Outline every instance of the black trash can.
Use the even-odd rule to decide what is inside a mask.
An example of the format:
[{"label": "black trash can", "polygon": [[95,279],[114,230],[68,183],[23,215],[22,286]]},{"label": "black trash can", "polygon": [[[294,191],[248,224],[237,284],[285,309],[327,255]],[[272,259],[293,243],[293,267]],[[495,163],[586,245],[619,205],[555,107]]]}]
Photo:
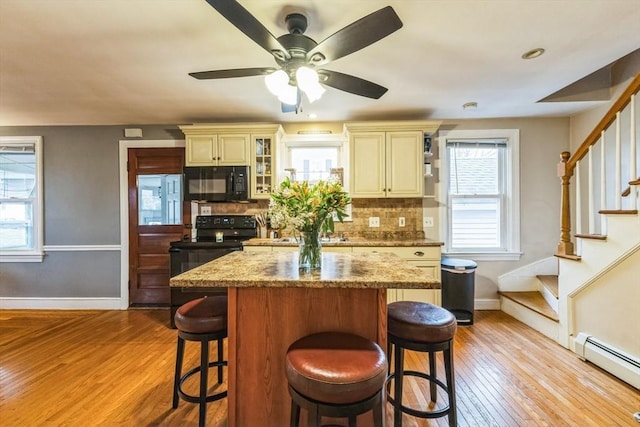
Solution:
[{"label": "black trash can", "polygon": [[462,259],[450,258],[441,258],[441,282],[442,306],[452,312],[456,318],[459,325],[473,325],[474,309],[475,277],[475,272],[477,265],[474,261]]}]

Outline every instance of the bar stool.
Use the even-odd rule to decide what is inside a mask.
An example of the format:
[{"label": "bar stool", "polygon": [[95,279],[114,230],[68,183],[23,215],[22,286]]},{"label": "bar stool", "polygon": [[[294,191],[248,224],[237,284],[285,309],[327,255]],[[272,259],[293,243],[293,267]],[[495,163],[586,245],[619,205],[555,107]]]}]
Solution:
[{"label": "bar stool", "polygon": [[[223,366],[227,365],[223,355],[223,339],[227,337],[227,296],[211,296],[193,300],[184,304],[178,308],[174,318],[178,333],[175,374],[173,392],[173,408],[178,408],[179,398],[192,403],[199,403],[199,426],[204,427],[206,418],[206,404],[227,397],[227,391],[207,395],[208,383],[208,368],[217,366],[217,384],[223,384]],[[185,341],[196,341],[201,343],[200,365],[182,375],[182,367],[184,355]],[[184,392],[182,388],[184,382],[190,377],[200,372],[199,396],[190,395]],[[210,341],[217,341],[217,348],[218,356],[216,361],[209,362],[209,345]]]},{"label": "bar stool", "polygon": [[355,427],[357,415],[373,410],[374,427],[383,427],[384,385],[388,369],[388,365],[384,352],[376,343],[357,335],[338,332],[323,332],[304,337],[291,344],[286,355],[286,372],[289,392],[292,399],[290,427],[298,427],[301,407],[308,411],[308,427],[320,427],[321,416],[334,417],[348,417],[349,427]]},{"label": "bar stool", "polygon": [[[394,372],[390,374],[387,380],[387,398],[394,408],[394,427],[401,427],[403,413],[422,418],[436,418],[448,415],[449,426],[453,427],[457,425],[457,420],[454,375],[453,342],[457,326],[456,318],[452,313],[441,307],[426,303],[406,301],[401,301],[388,304],[388,353],[390,358],[393,347]],[[431,411],[422,411],[407,407],[402,405],[403,379],[405,375],[423,378],[429,380],[431,401],[435,404],[437,397],[437,387],[441,388],[447,393],[448,403],[447,407]],[[429,374],[415,371],[403,370],[404,349],[429,353]],[[446,384],[437,379],[436,364],[436,352],[443,352],[445,370]],[[392,378],[394,383],[394,390],[393,397],[389,394]]]}]

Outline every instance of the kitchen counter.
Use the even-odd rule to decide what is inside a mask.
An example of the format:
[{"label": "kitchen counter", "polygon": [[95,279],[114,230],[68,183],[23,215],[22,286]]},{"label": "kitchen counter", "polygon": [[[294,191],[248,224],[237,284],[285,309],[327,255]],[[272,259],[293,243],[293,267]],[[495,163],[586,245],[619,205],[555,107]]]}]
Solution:
[{"label": "kitchen counter", "polygon": [[297,253],[287,252],[276,253],[266,252],[235,252],[171,278],[170,287],[236,287],[240,288],[255,287],[342,288],[368,288],[372,289],[401,288],[413,288],[426,289],[439,288],[440,282],[436,279],[427,275],[420,268],[410,265],[396,255],[389,253],[322,253],[322,271],[308,274],[299,272],[297,264]]},{"label": "kitchen counter", "polygon": [[[439,288],[439,281],[395,254],[354,252],[340,253],[323,253],[321,271],[311,273],[300,273],[297,268],[297,252],[245,252],[232,253],[169,279],[172,287],[228,287],[228,427],[256,426],[277,427],[289,425],[290,405],[284,361],[288,346],[301,337],[323,331],[340,331],[354,333],[376,342],[386,351],[387,288]],[[357,417],[358,426],[371,426],[373,420],[370,412]]]},{"label": "kitchen counter", "polygon": [[[338,238],[322,239],[321,242],[322,246],[333,247],[424,247],[435,246],[439,247],[443,245],[443,242],[436,241],[429,239],[413,239],[409,240],[387,239],[367,239],[355,237],[344,240]],[[269,239],[255,238],[243,242],[243,246],[299,246],[295,238],[287,238]]]}]

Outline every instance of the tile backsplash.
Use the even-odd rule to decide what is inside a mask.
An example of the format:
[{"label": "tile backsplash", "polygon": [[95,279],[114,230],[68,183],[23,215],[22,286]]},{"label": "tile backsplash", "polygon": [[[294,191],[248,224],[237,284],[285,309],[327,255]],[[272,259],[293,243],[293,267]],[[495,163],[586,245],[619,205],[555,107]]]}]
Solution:
[{"label": "tile backsplash", "polygon": [[[352,206],[352,221],[347,221],[343,223],[335,223],[335,235],[342,233],[347,237],[359,237],[378,240],[397,239],[407,240],[424,238],[424,233],[422,229],[422,198],[408,198],[404,199],[353,199]],[[244,214],[253,215],[267,211],[268,207],[268,200],[260,200],[256,203],[219,203],[199,205],[200,209],[204,206],[210,206],[213,214]],[[373,228],[369,226],[369,217],[378,217],[380,221],[380,227]],[[405,227],[399,227],[399,217],[405,217]],[[283,230],[283,235],[287,234]]]}]

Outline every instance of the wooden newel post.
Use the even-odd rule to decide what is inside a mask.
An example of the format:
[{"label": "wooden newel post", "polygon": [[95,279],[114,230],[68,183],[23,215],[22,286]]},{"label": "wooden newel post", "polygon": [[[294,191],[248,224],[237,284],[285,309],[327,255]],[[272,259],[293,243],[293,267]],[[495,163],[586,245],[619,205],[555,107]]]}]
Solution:
[{"label": "wooden newel post", "polygon": [[557,253],[560,255],[574,255],[574,246],[571,240],[571,220],[570,197],[570,179],[573,174],[573,169],[569,170],[567,163],[570,157],[570,153],[566,151],[561,153],[561,161],[558,165],[558,175],[561,179],[561,226],[560,241],[557,247]]}]

